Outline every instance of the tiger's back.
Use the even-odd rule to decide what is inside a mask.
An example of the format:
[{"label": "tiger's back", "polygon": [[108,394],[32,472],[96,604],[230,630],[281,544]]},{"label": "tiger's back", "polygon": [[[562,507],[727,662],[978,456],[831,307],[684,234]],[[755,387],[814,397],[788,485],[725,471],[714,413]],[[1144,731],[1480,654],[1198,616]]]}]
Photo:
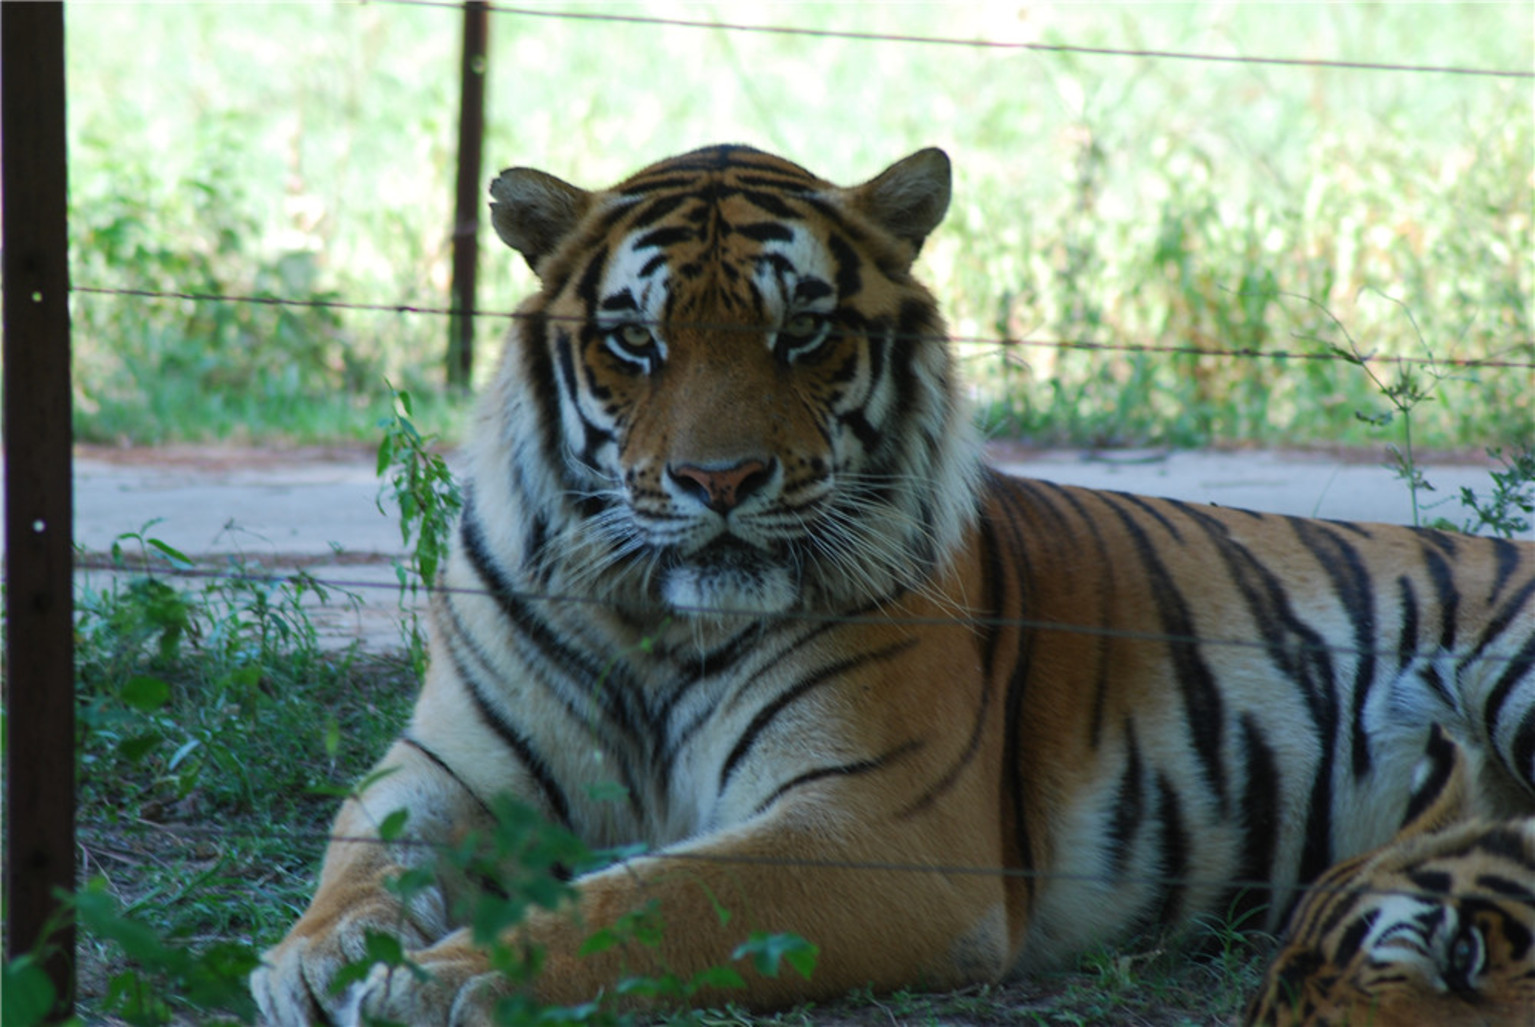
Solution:
[{"label": "tiger's back", "polygon": [[[1296,884],[1389,837],[1407,802],[1407,781],[1429,726],[1441,722],[1485,758],[1479,789],[1496,808],[1535,805],[1535,559],[1531,547],[1400,528],[1289,518],[1007,478],[984,470],[936,304],[910,267],[949,202],[948,158],[922,150],[858,187],[839,188],[784,160],[742,147],[713,147],[660,163],[607,190],[590,192],[527,168],[504,172],[493,187],[495,228],[536,270],[542,287],[521,309],[472,435],[468,500],[433,612],[433,663],[411,724],[380,765],[393,771],[343,808],[314,903],[252,979],[264,1012],[283,1023],[367,1013],[405,1021],[476,1020],[503,986],[451,913],[455,883],[444,880],[406,910],[379,883],[403,868],[429,870],[430,846],[486,825],[491,797],[509,791],[594,845],[645,843],[659,851],[576,881],[584,923],[600,927],[655,898],[669,926],[650,960],[681,975],[715,964],[751,929],[793,931],[822,946],[814,980],[752,978],[744,1000],[760,1007],[835,995],[857,986],[957,986],[1047,964],[1144,926],[1264,904],[1277,924]],[[582,1002],[630,967],[610,953],[579,959],[583,929],[558,914],[534,912],[514,937],[550,952],[538,996]],[[431,978],[380,972],[340,997],[327,984],[372,930],[399,933]],[[410,810],[405,839],[390,847],[367,841],[394,808]],[[848,867],[906,865],[897,904],[891,877]]]},{"label": "tiger's back", "polygon": [[[1400,823],[1425,735],[1434,724],[1448,724],[1490,757],[1477,785],[1491,811],[1529,811],[1532,774],[1531,599],[1535,581],[1523,550],[1510,543],[1395,527],[1291,518],[999,477],[988,488],[994,515],[983,520],[982,552],[1010,552],[1021,559],[989,561],[997,615],[1024,619],[996,636],[1021,694],[1005,698],[1008,794],[1021,804],[1016,821],[1034,827],[1026,867],[1070,865],[1093,879],[1042,880],[1030,911],[1023,966],[1078,951],[1095,939],[1181,919],[1266,906],[1271,930],[1290,908],[1289,885],[1313,879],[1338,859],[1381,843]],[[1274,891],[1240,890],[1232,882],[1271,881]]]}]

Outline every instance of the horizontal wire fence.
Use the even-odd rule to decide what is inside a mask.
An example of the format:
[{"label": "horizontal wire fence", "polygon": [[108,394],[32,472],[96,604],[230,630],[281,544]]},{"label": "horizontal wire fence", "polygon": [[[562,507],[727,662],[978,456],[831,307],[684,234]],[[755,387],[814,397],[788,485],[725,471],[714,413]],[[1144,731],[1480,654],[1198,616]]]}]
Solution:
[{"label": "horizontal wire fence", "polygon": [[[889,34],[595,12],[562,11],[489,4],[489,12],[505,16],[854,40],[859,42],[924,45],[1176,61],[1223,62],[1368,72],[1458,75],[1508,79],[1535,79],[1535,70],[1508,69],[1213,54]],[[1119,340],[1098,341],[949,335],[935,341],[1007,348],[1017,347],[1228,358],[1335,362],[1351,364],[1535,370],[1535,359],[1389,356],[1338,350],[1268,350],[1171,345]],[[939,618],[857,617],[803,611],[774,618],[928,626],[1012,627],[1036,631],[1072,632],[1095,637],[1169,645],[1219,646],[1272,651],[1276,645],[1266,640],[1175,635],[1027,618],[1003,618],[957,615]],[[1062,870],[837,860],[731,857],[660,851],[643,853],[644,858],[723,862],[865,872],[967,875],[1092,883],[1108,880],[1105,875]],[[516,312],[415,305],[121,288],[83,284],[71,286],[74,293],[92,297],[240,303],[375,312],[386,314],[454,317],[466,314],[511,320],[524,316]],[[283,587],[318,586],[339,591],[401,590],[400,584],[294,574],[258,574],[202,568],[132,566],[85,557],[76,564],[80,569],[145,573],[172,578],[237,581]],[[277,834],[210,826],[139,824],[104,824],[86,820],[81,825],[89,835],[109,837],[155,832],[178,837],[243,837],[266,841]],[[1280,885],[1260,880],[1205,879],[1161,874],[1113,875],[1114,883],[1305,892],[1320,890],[1318,885]],[[1442,650],[1405,654],[1398,648],[1293,641],[1282,646],[1290,655],[1310,652],[1363,658],[1382,654],[1411,659],[1450,660]],[[405,846],[408,842],[334,836],[327,831],[297,829],[281,833],[284,838],[314,842],[356,841]],[[530,601],[607,605],[599,597],[516,591],[515,598]],[[752,611],[667,607],[664,611],[761,619]],[[371,0],[376,3],[461,9],[455,0]],[[1518,653],[1480,653],[1479,660],[1511,661],[1522,658]],[[705,325],[713,330],[762,332],[761,326]],[[1436,899],[1433,893],[1380,889],[1380,893]],[[1535,340],[1513,339],[1504,352],[1530,347]],[[492,591],[447,589],[496,596]]]},{"label": "horizontal wire fence", "polygon": [[[1093,884],[1168,886],[1186,889],[1219,889],[1252,892],[1283,892],[1297,895],[1334,894],[1397,896],[1436,901],[1445,895],[1425,888],[1364,886],[1356,883],[1277,883],[1272,880],[1126,872],[1110,874],[1054,869],[1049,870],[964,864],[922,864],[893,861],[754,856],[659,850],[638,852],[626,848],[609,866],[639,859],[673,862],[881,873],[901,875],[924,874],[1043,882],[1058,881]],[[316,843],[381,844],[405,850],[428,850],[446,854],[455,850],[453,845],[406,838],[381,841],[377,836],[336,834],[318,830],[260,831],[190,825],[113,825],[108,828],[87,822],[84,826],[105,837],[123,837],[153,833],[189,838],[211,839],[237,837],[259,842],[278,838]],[[1492,898],[1499,894],[1494,890],[1479,892]],[[600,858],[606,854],[601,850],[594,854]]]},{"label": "horizontal wire fence", "polygon": [[[1029,337],[968,336],[952,334],[939,336],[891,331],[881,334],[881,338],[905,342],[937,342],[1006,348],[1029,347],[1048,349],[1346,363],[1355,366],[1378,364],[1385,366],[1437,366],[1461,368],[1494,368],[1535,370],[1535,359],[1472,358],[1346,353],[1333,348],[1323,351],[1183,346],[1139,342],[1048,339]],[[534,319],[582,326],[592,323],[585,317],[542,313],[531,315],[510,311],[287,298],[272,296],[232,295],[75,285],[70,290],[78,294],[208,302],[225,302],[287,307],[346,310],[400,315],[413,314],[452,317],[470,316],[503,319],[510,321]],[[649,327],[686,327],[719,332],[762,333],[763,326],[690,321],[665,324],[636,317],[625,317],[625,323]],[[1514,350],[1535,345],[1535,339],[1512,339],[1505,348]]]},{"label": "horizontal wire fence", "polygon": [[[1162,50],[1116,48],[855,31],[655,16],[555,10],[487,4],[490,13],[519,17],[781,35],[866,42],[930,45],[987,50],[1010,50],[1046,53],[1069,53],[1082,55],[1353,70],[1535,79],[1535,71],[1447,66],[1181,52]],[[456,9],[461,5],[453,0],[373,0],[385,4]]]}]

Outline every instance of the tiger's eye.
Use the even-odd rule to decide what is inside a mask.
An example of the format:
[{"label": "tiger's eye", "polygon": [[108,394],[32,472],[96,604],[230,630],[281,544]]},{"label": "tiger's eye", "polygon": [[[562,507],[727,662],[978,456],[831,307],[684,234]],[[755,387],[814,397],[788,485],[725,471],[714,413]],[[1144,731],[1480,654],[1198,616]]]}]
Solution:
[{"label": "tiger's eye", "polygon": [[1485,959],[1485,943],[1480,931],[1474,926],[1468,925],[1458,933],[1452,941],[1449,949],[1446,982],[1454,991],[1465,991],[1474,990],[1474,980],[1481,973]]},{"label": "tiger's eye", "polygon": [[629,323],[621,326],[618,331],[619,338],[623,345],[634,350],[643,350],[652,345],[653,340],[650,330],[642,324]]},{"label": "tiger's eye", "polygon": [[808,313],[799,313],[790,318],[784,327],[783,333],[797,339],[810,339],[822,328],[823,320],[820,315]]}]

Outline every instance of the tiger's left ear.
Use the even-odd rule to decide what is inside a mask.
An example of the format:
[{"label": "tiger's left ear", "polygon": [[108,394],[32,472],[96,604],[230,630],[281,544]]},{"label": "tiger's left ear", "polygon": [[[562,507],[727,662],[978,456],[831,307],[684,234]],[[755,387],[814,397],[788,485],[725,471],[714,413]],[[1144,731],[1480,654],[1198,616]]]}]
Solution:
[{"label": "tiger's left ear", "polygon": [[927,236],[943,219],[951,198],[951,163],[944,150],[930,147],[919,151],[897,162],[869,181],[848,191],[849,203],[894,236],[910,243],[914,260]]},{"label": "tiger's left ear", "polygon": [[554,176],[532,168],[513,168],[503,171],[490,186],[492,223],[499,237],[523,255],[536,274],[541,264],[577,226],[592,204],[592,194]]}]

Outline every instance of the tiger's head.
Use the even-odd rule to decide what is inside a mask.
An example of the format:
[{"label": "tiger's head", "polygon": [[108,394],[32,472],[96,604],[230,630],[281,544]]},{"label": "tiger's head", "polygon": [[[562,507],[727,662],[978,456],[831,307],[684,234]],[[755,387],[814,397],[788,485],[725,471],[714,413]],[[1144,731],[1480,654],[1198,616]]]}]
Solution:
[{"label": "tiger's head", "polygon": [[716,146],[662,161],[606,190],[588,191],[531,168],[505,170],[491,186],[497,235],[526,258],[542,286],[519,310],[496,381],[482,406],[471,498],[483,523],[498,506],[497,549],[541,586],[684,611],[721,608],[765,613],[866,605],[925,584],[952,551],[974,514],[977,467],[973,429],[957,395],[942,319],[931,294],[911,274],[911,265],[950,201],[950,162],[939,149],[922,149],[860,186],[839,188],[787,161],[742,146]]},{"label": "tiger's head", "polygon": [[1535,817],[1488,821],[1477,816],[1469,753],[1436,724],[1431,735],[1403,828],[1387,845],[1338,864],[1317,880],[1292,917],[1288,936],[1249,1006],[1246,1024],[1275,1027],[1528,1027],[1535,1022]]}]

